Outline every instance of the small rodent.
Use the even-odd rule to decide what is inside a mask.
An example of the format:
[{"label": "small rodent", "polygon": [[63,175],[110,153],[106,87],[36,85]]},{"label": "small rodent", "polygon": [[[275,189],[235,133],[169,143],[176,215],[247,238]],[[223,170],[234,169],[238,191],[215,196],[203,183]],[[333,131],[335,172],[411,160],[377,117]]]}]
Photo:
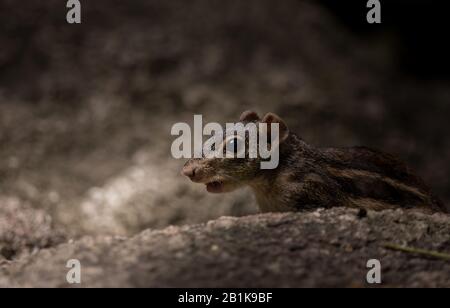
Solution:
[{"label": "small rodent", "polygon": [[[340,148],[317,148],[307,144],[295,134],[290,132],[285,122],[276,114],[268,113],[261,119],[255,112],[247,111],[240,116],[240,122],[246,124],[250,122],[259,123],[279,123],[279,166],[274,169],[260,169],[260,158],[227,158],[207,158],[191,159],[184,165],[182,173],[194,182],[205,184],[208,191],[214,193],[229,192],[248,185],[254,193],[259,207],[262,212],[298,211],[341,206],[377,210],[401,208],[406,209],[416,209],[426,213],[448,212],[443,203],[433,196],[422,180],[413,174],[405,164],[393,156],[364,147]],[[226,130],[222,138],[226,139]]]}]

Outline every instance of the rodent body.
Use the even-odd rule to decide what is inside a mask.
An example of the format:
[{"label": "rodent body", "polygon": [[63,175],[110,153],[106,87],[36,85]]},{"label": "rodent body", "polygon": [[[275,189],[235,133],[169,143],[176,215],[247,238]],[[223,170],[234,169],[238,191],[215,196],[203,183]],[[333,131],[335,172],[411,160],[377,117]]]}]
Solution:
[{"label": "rodent body", "polygon": [[277,115],[269,113],[261,120],[256,113],[248,111],[241,115],[240,121],[244,123],[253,122],[280,123],[279,165],[276,169],[266,170],[259,168],[259,159],[239,158],[209,158],[191,159],[184,166],[183,173],[195,182],[206,184],[208,192],[219,193],[231,191],[243,186],[249,186],[253,190],[261,212],[274,212],[297,211],[343,206],[379,210],[399,208],[420,210],[426,213],[448,212],[444,205],[432,195],[422,180],[415,176],[405,164],[391,155],[372,150],[364,147],[344,148],[317,148],[310,146],[295,134],[290,132],[285,123]]}]

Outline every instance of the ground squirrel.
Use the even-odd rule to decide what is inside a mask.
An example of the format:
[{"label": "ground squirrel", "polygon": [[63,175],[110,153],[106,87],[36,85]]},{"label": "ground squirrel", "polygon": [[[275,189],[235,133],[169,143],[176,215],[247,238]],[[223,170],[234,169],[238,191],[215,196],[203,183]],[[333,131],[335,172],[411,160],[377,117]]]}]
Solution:
[{"label": "ground squirrel", "polygon": [[[261,119],[255,112],[247,111],[240,116],[240,122],[246,124],[250,122],[259,123],[279,123],[279,166],[271,170],[260,169],[259,158],[204,158],[191,159],[184,165],[182,173],[194,182],[205,184],[208,191],[214,193],[228,192],[244,186],[249,186],[255,194],[260,210],[266,212],[298,211],[342,206],[378,210],[399,208],[420,210],[426,213],[448,212],[443,203],[433,196],[422,180],[415,176],[405,164],[393,156],[363,147],[341,148],[317,148],[308,144],[289,130],[284,121],[278,116],[270,112]],[[221,138],[230,143],[226,130]]]}]

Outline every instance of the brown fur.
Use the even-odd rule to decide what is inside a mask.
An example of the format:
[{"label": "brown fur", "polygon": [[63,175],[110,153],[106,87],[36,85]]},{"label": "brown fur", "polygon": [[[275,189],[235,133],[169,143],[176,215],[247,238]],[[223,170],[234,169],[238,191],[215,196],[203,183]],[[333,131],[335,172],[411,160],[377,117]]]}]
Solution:
[{"label": "brown fur", "polygon": [[378,210],[398,208],[419,210],[426,213],[441,212],[449,212],[446,208],[430,191],[420,178],[414,175],[408,167],[394,156],[363,147],[345,148],[313,148],[290,131],[281,118],[269,112],[261,121],[256,113],[248,111],[241,115],[240,121],[244,123],[253,122],[279,123],[281,128],[280,159],[279,167],[272,170],[260,170],[260,159],[241,158],[227,159],[191,159],[185,165],[183,172],[195,182],[209,184],[214,182],[219,183],[219,192],[228,192],[243,186],[249,186],[254,191],[261,212],[284,211],[296,211],[343,206]]}]

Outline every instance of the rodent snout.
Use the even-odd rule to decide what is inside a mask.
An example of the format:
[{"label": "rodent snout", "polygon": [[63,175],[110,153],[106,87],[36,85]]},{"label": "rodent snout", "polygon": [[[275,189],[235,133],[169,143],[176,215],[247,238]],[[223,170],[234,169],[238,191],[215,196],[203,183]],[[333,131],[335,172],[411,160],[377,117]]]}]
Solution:
[{"label": "rodent snout", "polygon": [[195,176],[197,172],[197,168],[196,166],[188,165],[189,166],[184,166],[181,173],[182,173],[182,175],[189,177],[191,179],[195,178]]},{"label": "rodent snout", "polygon": [[192,181],[198,183],[204,183],[207,179],[208,181],[209,176],[207,172],[207,166],[202,162],[197,161],[199,160],[189,160],[184,166],[181,171],[181,174],[187,177]]},{"label": "rodent snout", "polygon": [[201,166],[200,166],[196,164],[188,164],[184,166],[181,172],[181,174],[189,178],[191,181],[196,182],[202,182],[202,181],[204,177],[204,173]]}]

